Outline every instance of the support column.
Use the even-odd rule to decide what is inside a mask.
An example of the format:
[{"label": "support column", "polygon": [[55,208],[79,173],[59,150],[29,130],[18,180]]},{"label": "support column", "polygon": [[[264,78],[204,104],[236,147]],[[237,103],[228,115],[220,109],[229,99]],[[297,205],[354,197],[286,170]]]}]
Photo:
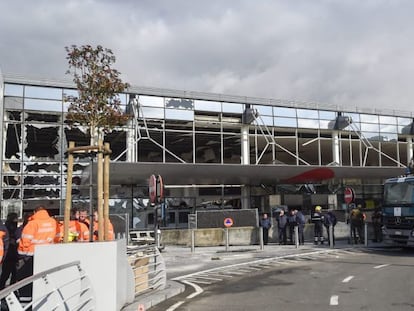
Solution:
[{"label": "support column", "polygon": [[249,133],[249,126],[247,125],[243,125],[241,129],[241,164],[244,165],[249,165],[250,163],[250,152]]},{"label": "support column", "polygon": [[[249,132],[249,125],[243,125],[241,129],[241,164],[244,165],[249,165],[250,163],[250,153]],[[248,185],[242,185],[241,188],[241,207],[242,209],[246,209],[250,208],[250,186]]]},{"label": "support column", "polygon": [[339,138],[339,131],[333,131],[332,134],[332,156],[333,160],[332,162],[337,164],[338,166],[340,163],[340,157]]},{"label": "support column", "polygon": [[[136,127],[134,120],[129,120],[127,126],[128,128],[126,133],[127,137],[126,141],[127,147],[126,145],[127,151],[127,157],[126,162],[136,162],[136,148],[135,143],[136,139],[135,135]],[[133,116],[134,118],[137,116]]]},{"label": "support column", "polygon": [[407,165],[408,165],[413,157],[413,139],[412,137],[408,137],[406,138],[407,146]]}]

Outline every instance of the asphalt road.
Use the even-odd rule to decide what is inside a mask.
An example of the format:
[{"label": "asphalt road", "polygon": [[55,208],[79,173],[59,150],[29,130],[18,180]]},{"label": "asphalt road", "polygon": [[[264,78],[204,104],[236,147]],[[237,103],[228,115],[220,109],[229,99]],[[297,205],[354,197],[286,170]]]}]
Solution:
[{"label": "asphalt road", "polygon": [[377,311],[394,310],[414,310],[414,250],[360,250],[353,252],[339,252],[330,256],[323,255],[319,257],[289,258],[266,263],[265,265],[255,264],[245,267],[236,265],[232,271],[227,267],[225,272],[215,271],[203,274],[196,278],[192,276],[180,280],[186,284],[186,291],[182,294],[172,298],[150,309],[151,311],[166,310],[172,311],[179,310],[195,310],[199,311],[210,310],[319,310],[373,310]]}]

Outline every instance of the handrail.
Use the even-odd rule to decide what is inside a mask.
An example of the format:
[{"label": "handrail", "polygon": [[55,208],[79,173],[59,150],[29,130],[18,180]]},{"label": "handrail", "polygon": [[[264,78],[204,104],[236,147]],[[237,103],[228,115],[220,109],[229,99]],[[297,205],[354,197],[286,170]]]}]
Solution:
[{"label": "handrail", "polygon": [[48,275],[65,269],[74,266],[80,265],[80,261],[74,261],[69,263],[62,265],[43,271],[31,276],[11,285],[0,291],[0,300],[5,298],[7,296],[12,292],[17,290],[31,283],[36,280],[44,277]]},{"label": "handrail", "polygon": [[[96,302],[94,292],[88,277],[80,265],[80,261],[73,261],[35,274],[7,287],[0,292],[0,300],[5,301],[9,309],[15,311],[22,311],[31,308],[38,311],[45,310],[57,310],[61,308],[65,310],[70,310],[87,311],[94,310]],[[35,294],[29,301],[20,301],[18,297],[18,291],[29,284],[33,284],[35,290],[39,284],[39,293]],[[67,272],[57,278],[58,274],[64,270],[68,270]],[[74,267],[80,273],[73,273]]]}]

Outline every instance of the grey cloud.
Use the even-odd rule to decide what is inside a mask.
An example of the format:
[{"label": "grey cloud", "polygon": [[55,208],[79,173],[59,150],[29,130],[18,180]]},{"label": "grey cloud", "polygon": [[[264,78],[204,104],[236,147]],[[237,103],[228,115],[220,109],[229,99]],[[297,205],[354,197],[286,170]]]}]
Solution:
[{"label": "grey cloud", "polygon": [[59,2],[47,0],[33,2],[19,1],[0,2],[0,11],[7,12],[0,21],[0,67],[2,71],[62,77],[67,68],[64,46],[75,44],[100,44],[113,50],[117,58],[117,67],[129,84],[223,93],[247,96],[267,97],[318,102],[342,106],[388,108],[410,111],[414,93],[410,84],[414,77],[412,54],[414,29],[411,14],[414,3],[408,0],[367,0],[273,1],[269,0],[251,1],[166,1],[96,1],[71,1]]}]

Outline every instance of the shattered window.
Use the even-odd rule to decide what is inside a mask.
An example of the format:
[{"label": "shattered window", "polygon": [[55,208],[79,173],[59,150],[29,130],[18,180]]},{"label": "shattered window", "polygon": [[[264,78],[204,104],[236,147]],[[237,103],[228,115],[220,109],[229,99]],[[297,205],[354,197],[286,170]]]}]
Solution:
[{"label": "shattered window", "polygon": [[21,159],[21,153],[22,155],[21,148],[21,134],[22,136],[21,124],[11,123],[5,123],[4,126],[5,130],[3,131],[6,133],[5,152],[5,158],[8,159],[12,159],[14,160]]},{"label": "shattered window", "polygon": [[6,175],[4,176],[3,177],[3,186],[17,186],[21,184],[21,180],[20,175]]},{"label": "shattered window", "polygon": [[40,124],[33,124],[31,125],[26,125],[26,145],[24,151],[26,156],[30,158],[35,157],[45,157],[50,159],[54,159],[57,154],[59,154],[59,126],[52,126]]},{"label": "shattered window", "polygon": [[60,196],[60,189],[52,188],[41,188],[39,189],[24,189],[23,194],[23,199],[39,198],[43,197],[52,198],[59,198]]},{"label": "shattered window", "polygon": [[19,111],[6,111],[5,114],[5,118],[4,116],[5,121],[16,121],[20,122],[21,120],[21,112]]},{"label": "shattered window", "polygon": [[59,173],[60,171],[60,164],[58,163],[31,163],[29,162],[24,164],[24,172],[25,174],[30,173],[35,173],[48,174]]},{"label": "shattered window", "polygon": [[[3,188],[3,200],[12,199],[20,199],[20,188]],[[2,215],[6,215],[8,214],[4,214]]]},{"label": "shattered window", "polygon": [[34,121],[52,123],[56,123],[60,122],[60,115],[53,114],[35,113],[28,113],[25,119],[25,121]]},{"label": "shattered window", "polygon": [[60,183],[60,176],[56,175],[53,175],[49,176],[25,176],[24,179],[24,185],[59,185]]}]

